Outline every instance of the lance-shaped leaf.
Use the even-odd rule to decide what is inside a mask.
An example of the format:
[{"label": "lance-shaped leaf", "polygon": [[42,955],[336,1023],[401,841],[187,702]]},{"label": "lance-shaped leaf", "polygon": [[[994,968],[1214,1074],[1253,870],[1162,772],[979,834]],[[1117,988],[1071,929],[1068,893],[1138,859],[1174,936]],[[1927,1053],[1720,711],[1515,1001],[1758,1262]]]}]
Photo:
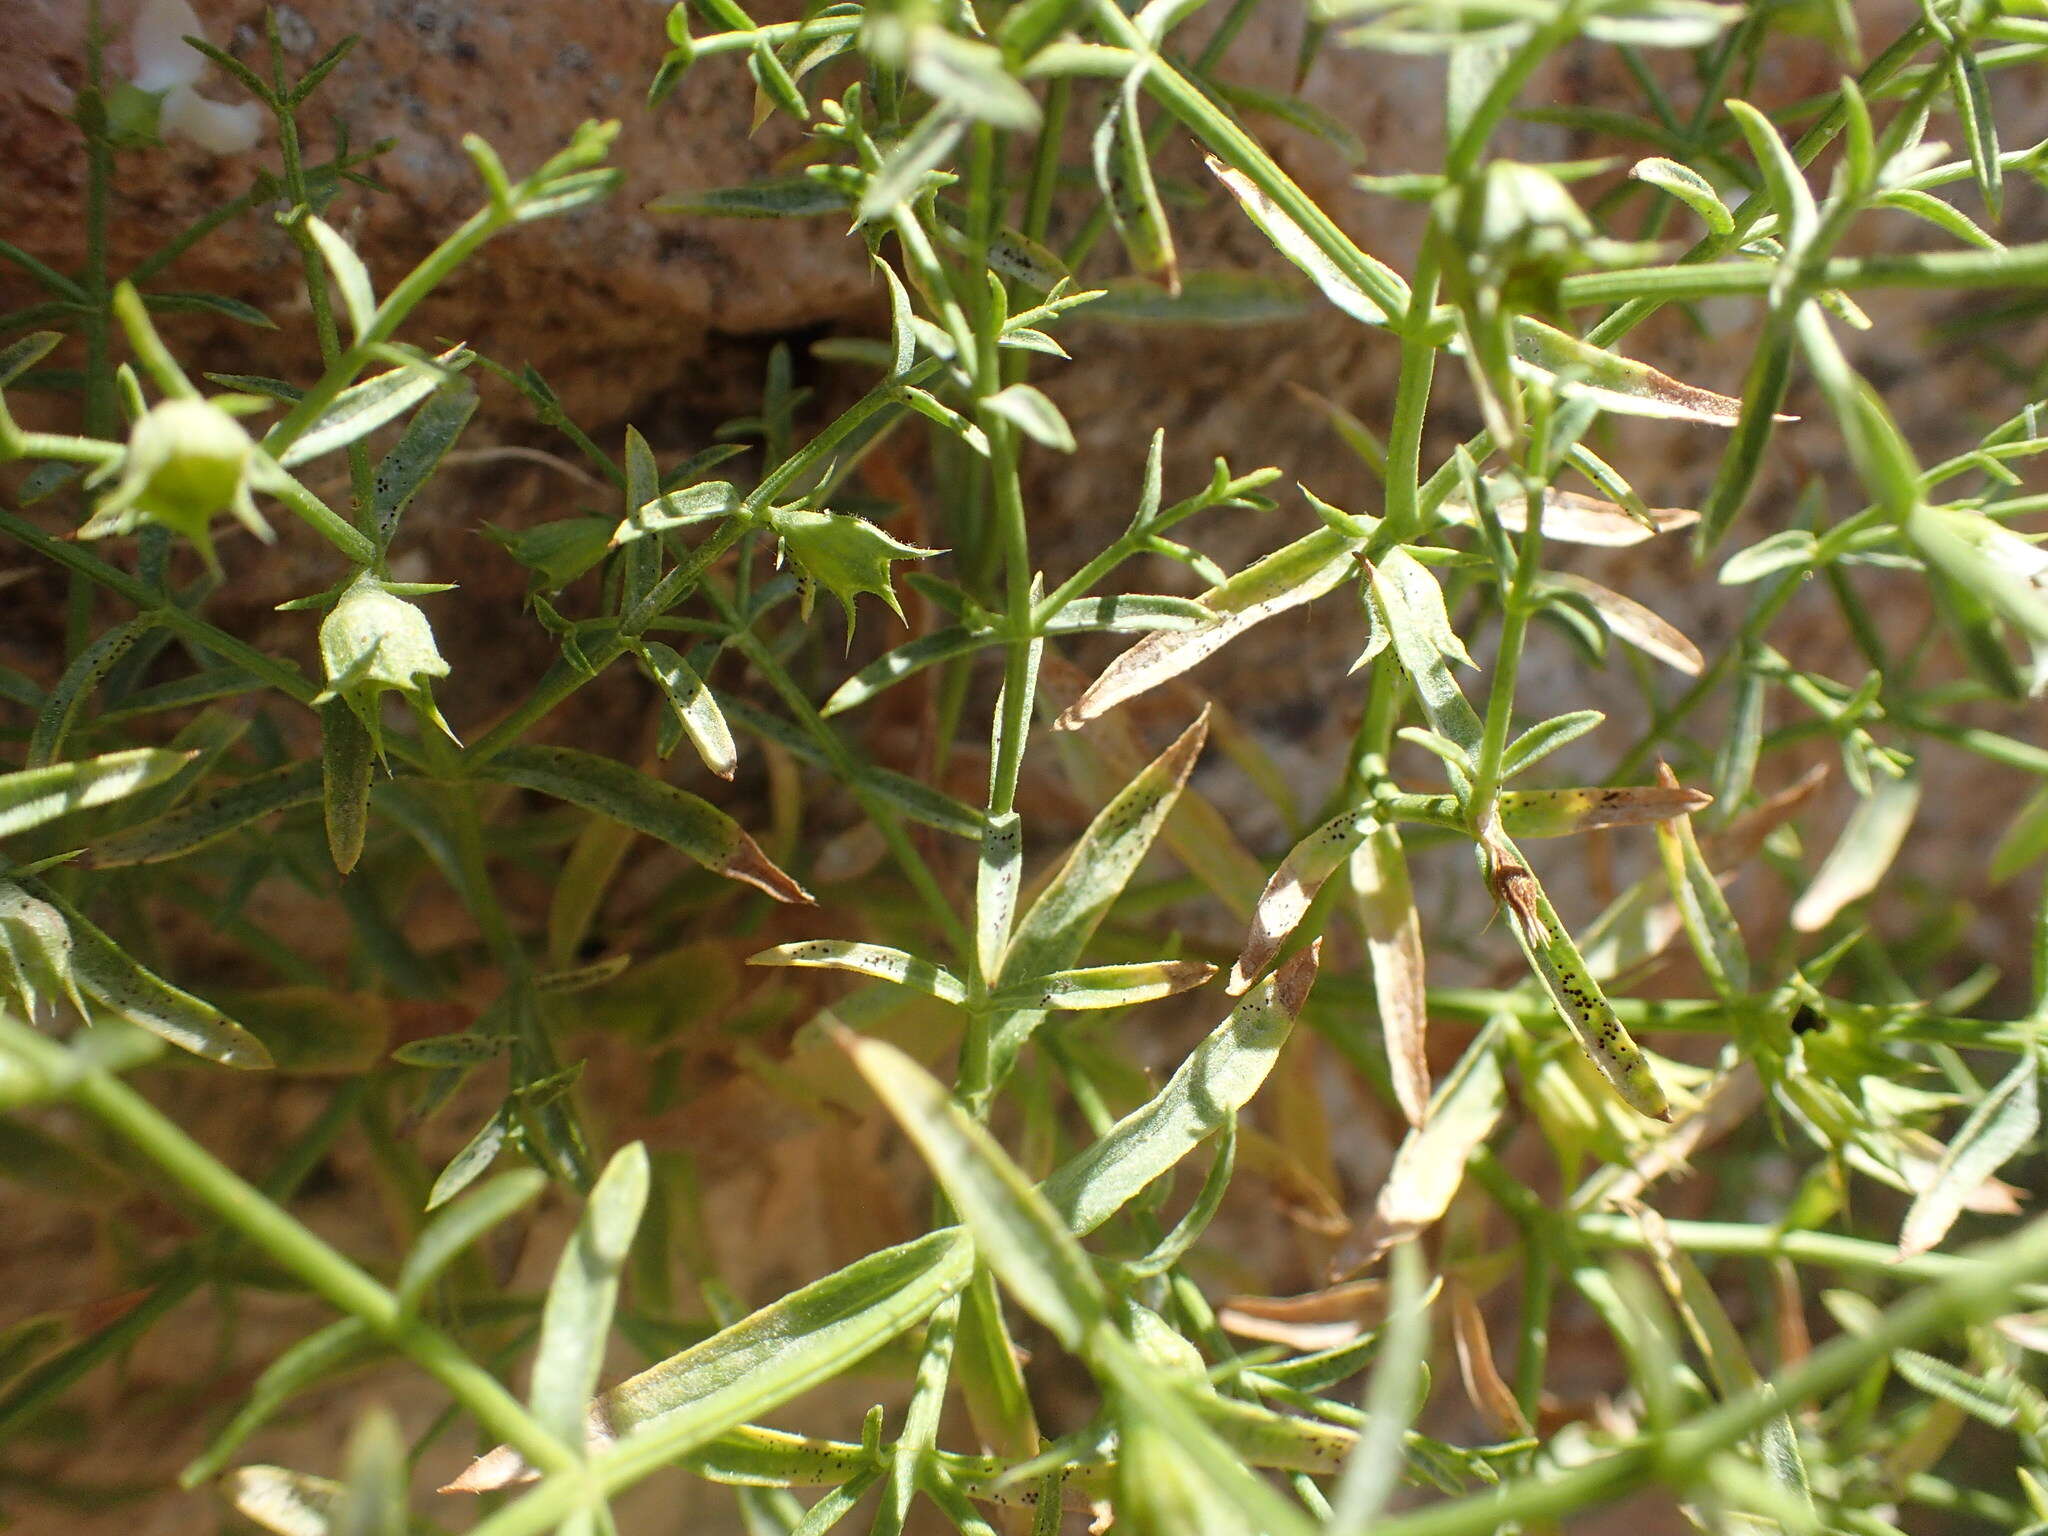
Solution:
[{"label": "lance-shaped leaf", "polygon": [[337,872],[345,875],[351,872],[360,858],[367,832],[369,800],[377,744],[347,700],[336,697],[321,706],[323,816],[330,853]]},{"label": "lance-shaped leaf", "polygon": [[69,926],[72,942],[72,972],[79,989],[89,998],[140,1027],[189,1052],[227,1066],[245,1069],[268,1068],[274,1063],[262,1043],[212,1005],[175,986],[137,962],[81,914],[61,901],[53,901]]},{"label": "lance-shaped leaf", "polygon": [[1451,1305],[1453,1337],[1460,1373],[1468,1397],[1497,1437],[1508,1439],[1532,1436],[1534,1431],[1515,1396],[1500,1374],[1480,1306],[1469,1285],[1455,1281],[1447,1288]]},{"label": "lance-shaped leaf", "polygon": [[547,1185],[546,1175],[531,1168],[505,1173],[440,1211],[423,1229],[401,1266],[394,1291],[402,1311],[415,1311],[440,1275],[483,1235],[533,1201]]},{"label": "lance-shaped leaf", "polygon": [[[1005,953],[1000,978],[1002,985],[1022,983],[1072,967],[1108,910],[1148,854],[1164,820],[1171,811],[1207,738],[1207,710],[1100,812],[1019,923]],[[992,1047],[998,1082],[1044,1015],[1036,1009],[1009,1013],[998,1020]]]},{"label": "lance-shaped leaf", "polygon": [[1513,778],[1533,766],[1544,757],[1602,724],[1606,718],[1599,710],[1580,710],[1549,718],[1529,728],[1509,743],[1503,755],[1501,773],[1503,779]]},{"label": "lance-shaped leaf", "polygon": [[1201,986],[1215,974],[1216,967],[1201,961],[1169,960],[1064,970],[1002,987],[992,998],[996,1007],[1006,1009],[1099,1010],[1129,1006],[1163,998]]},{"label": "lance-shaped leaf", "polygon": [[[1596,547],[1630,547],[1663,533],[1691,526],[1700,518],[1695,510],[1680,508],[1650,508],[1651,523],[1647,524],[1616,503],[1569,491],[1546,488],[1543,495],[1541,524],[1544,540]],[[1525,495],[1503,489],[1494,497],[1494,509],[1502,526],[1516,533],[1528,527],[1528,503]],[[1439,507],[1446,520],[1468,526],[1478,525],[1478,515],[1462,496],[1453,493]]]},{"label": "lance-shaped leaf", "polygon": [[810,904],[812,897],[791,877],[774,864],[738,824],[704,800],[614,760],[575,749],[531,746],[508,749],[480,769],[484,776],[519,785],[598,813],[667,843],[717,873],[755,886],[780,901]]},{"label": "lance-shaped leaf", "polygon": [[996,631],[959,625],[946,627],[887,651],[852,675],[833,692],[820,711],[828,717],[864,703],[883,691],[929,667],[1001,640],[1001,635]]},{"label": "lance-shaped leaf", "polygon": [[1093,169],[1114,227],[1135,268],[1161,284],[1171,294],[1179,294],[1181,284],[1171,227],[1153,175],[1152,158],[1139,116],[1145,67],[1142,63],[1127,76],[1091,141]]},{"label": "lance-shaped leaf", "polygon": [[1975,595],[2020,633],[2030,647],[2032,658],[2031,692],[2038,697],[2048,692],[2048,550],[1974,509],[1914,506],[1905,529],[1919,552],[1958,586]]},{"label": "lance-shaped leaf", "polygon": [[1552,572],[1544,576],[1543,585],[1569,593],[1587,603],[1612,635],[1689,676],[1698,676],[1706,663],[1698,648],[1674,626],[1643,604],[1576,574]]},{"label": "lance-shaped leaf", "polygon": [[283,451],[277,461],[287,469],[347,446],[413,408],[444,385],[451,373],[466,367],[472,356],[465,346],[458,345],[429,360],[418,360],[369,378],[341,392]]},{"label": "lance-shaped leaf", "polygon": [[1232,995],[1242,994],[1265,968],[1308,909],[1324,882],[1342,865],[1378,825],[1372,810],[1356,808],[1343,812],[1310,833],[1289,852],[1264,889],[1254,911],[1251,929],[1225,986]]},{"label": "lance-shaped leaf", "polygon": [[1740,418],[1743,401],[1679,381],[1646,364],[1607,351],[1526,315],[1516,318],[1514,350],[1519,367],[1565,383],[1567,393],[1582,394],[1609,412],[1732,428]]},{"label": "lance-shaped leaf", "polygon": [[320,799],[324,774],[320,762],[306,762],[273,769],[98,843],[91,851],[90,861],[96,866],[109,867],[160,862],[182,856],[270,814]]},{"label": "lance-shaped leaf", "polygon": [[1382,611],[1395,655],[1412,681],[1432,728],[1469,758],[1476,761],[1483,727],[1450,671],[1450,661],[1474,664],[1449,622],[1441,588],[1433,574],[1404,549],[1395,548],[1372,569],[1372,596]]},{"label": "lance-shaped leaf", "polygon": [[738,506],[738,494],[731,482],[709,481],[681,488],[650,500],[632,511],[617,527],[611,537],[611,545],[620,546],[635,542],[646,536],[725,517]]},{"label": "lance-shaped leaf", "polygon": [[1190,669],[1257,624],[1327,593],[1347,576],[1362,542],[1326,526],[1267,556],[1202,595],[1200,602],[1218,616],[1213,622],[1193,629],[1149,634],[1116,659],[1056,721],[1056,728],[1069,731]]},{"label": "lance-shaped leaf", "polygon": [[1917,812],[1921,787],[1917,773],[1898,778],[1884,777],[1856,805],[1837,840],[1814,877],[1793,907],[1791,918],[1795,930],[1811,934],[1824,928],[1846,907],[1874,891],[1895,858]]},{"label": "lance-shaped leaf", "polygon": [[1505,1085],[1490,1031],[1478,1037],[1436,1091],[1424,1122],[1406,1134],[1377,1198],[1372,1216],[1354,1237],[1343,1257],[1342,1269],[1348,1274],[1373,1264],[1385,1251],[1425,1230],[1443,1215],[1463,1181],[1467,1159],[1492,1133],[1503,1110]]},{"label": "lance-shaped leaf", "polygon": [[255,1381],[242,1405],[201,1454],[179,1472],[179,1485],[190,1490],[216,1477],[236,1450],[275,1416],[292,1398],[375,1356],[385,1346],[360,1318],[345,1318],[313,1332],[277,1356]]},{"label": "lance-shaped leaf", "polygon": [[1900,1377],[1918,1389],[1997,1429],[2011,1429],[2029,1399],[2024,1383],[2012,1378],[1994,1379],[1966,1371],[1949,1362],[1916,1350],[1903,1349],[1893,1352],[1890,1360]]},{"label": "lance-shaped leaf", "polygon": [[1669,1120],[1670,1105],[1646,1057],[1632,1040],[1551,904],[1539,880],[1522,862],[1511,844],[1490,842],[1485,849],[1490,884],[1531,966],[1552,1001],[1553,1007],[1573,1032],[1588,1057],[1626,1103],[1649,1118]]},{"label": "lance-shaped leaf", "polygon": [[1946,1149],[1932,1177],[1913,1202],[1902,1226],[1898,1248],[1902,1259],[1926,1252],[1938,1245],[1972,1197],[1997,1170],[2032,1143],[2040,1128],[2039,1063],[2031,1051],[2024,1053],[1998,1085],[1978,1103]]},{"label": "lance-shaped leaf", "polygon": [[1432,1088],[1426,1050],[1427,1006],[1424,951],[1419,920],[1399,832],[1388,826],[1374,827],[1350,855],[1348,875],[1360,923],[1365,936],[1390,1076],[1397,1101],[1411,1126],[1424,1123]]},{"label": "lance-shaped leaf", "polygon": [[880,945],[840,940],[812,940],[781,944],[748,957],[748,965],[837,969],[872,977],[919,991],[945,1002],[959,1004],[966,1000],[966,987],[947,969],[898,949]]},{"label": "lance-shaped leaf", "polygon": [[1664,823],[1710,806],[1714,798],[1703,790],[1675,785],[1619,786],[1506,792],[1498,801],[1502,825],[1510,837],[1550,838],[1615,827]]},{"label": "lance-shaped leaf", "polygon": [[663,643],[648,641],[637,647],[646,672],[660,689],[675,718],[703,762],[718,777],[731,780],[738,761],[731,731],[714,695],[679,653]]},{"label": "lance-shaped leaf", "polygon": [[[1196,789],[1185,789],[1162,827],[1160,837],[1191,874],[1234,911],[1248,917],[1266,877],[1263,864],[1246,849],[1228,819]],[[1100,717],[1086,733],[1060,732],[1053,739],[1069,776],[1088,800],[1106,799],[1143,768],[1144,754],[1127,717],[1112,715]],[[1040,708],[1047,717],[1056,718],[1079,694],[1087,679],[1056,656],[1044,659],[1039,692]]]},{"label": "lance-shaped leaf", "polygon": [[[1719,882],[1708,865],[1686,814],[1658,823],[1656,833],[1667,882],[1695,952],[1711,984],[1723,999],[1732,999],[1748,991],[1750,963],[1742,936]],[[1677,778],[1666,765],[1659,764],[1660,782],[1668,790],[1678,790]]]},{"label": "lance-shaped leaf", "polygon": [[1637,162],[1630,170],[1630,177],[1659,188],[1688,205],[1715,235],[1726,236],[1734,229],[1734,218],[1711,183],[1693,169],[1669,158],[1651,157]]},{"label": "lance-shaped leaf", "polygon": [[429,479],[466,426],[478,407],[478,394],[471,384],[442,384],[418,411],[397,443],[380,460],[372,478],[376,532],[380,544],[389,545],[407,505]]},{"label": "lance-shaped leaf", "polygon": [[16,834],[71,812],[114,802],[167,780],[198,754],[142,747],[0,775],[0,837]]},{"label": "lance-shaped leaf", "polygon": [[[584,1429],[592,1451],[619,1442],[649,1468],[673,1460],[843,1372],[919,1322],[966,1285],[973,1272],[976,1246],[966,1232],[954,1226],[873,1254],[790,1294],[609,1390],[592,1403]],[[537,1475],[511,1447],[501,1446],[477,1459],[444,1492],[488,1492],[531,1480]]]},{"label": "lance-shaped leaf", "polygon": [[1196,1047],[1155,1097],[1117,1123],[1095,1143],[1051,1175],[1041,1187],[1046,1198],[1073,1232],[1084,1235],[1096,1229],[1158,1178],[1171,1171],[1196,1145],[1228,1124],[1263,1084],[1301,1011],[1316,976],[1319,946],[1310,946],[1235,1007],[1222,1024]]},{"label": "lance-shaped leaf", "polygon": [[[1382,326],[1388,324],[1389,314],[1379,299],[1369,295],[1338,267],[1289,214],[1283,211],[1246,175],[1210,155],[1205,162],[1252,221],[1283,256],[1303,271],[1330,302],[1365,325]],[[1399,308],[1405,308],[1409,296],[1406,282],[1392,269],[1354,248],[1356,259],[1380,278],[1384,293]]]},{"label": "lance-shaped leaf", "polygon": [[844,1033],[840,1040],[860,1072],[910,1138],[974,1236],[977,1252],[1014,1296],[1068,1348],[1077,1351],[1094,1342],[1108,1324],[1109,1298],[1085,1252],[1051,1203],[1006,1155],[984,1126],[967,1114],[947,1089],[907,1055],[885,1042]]},{"label": "lance-shaped leaf", "polygon": [[644,1144],[633,1141],[613,1156],[591,1190],[584,1213],[564,1250],[543,1305],[538,1348],[532,1370],[530,1399],[535,1418],[567,1444],[577,1444],[588,1402],[595,1390],[611,1328],[620,1275],[645,1208],[651,1168]]}]

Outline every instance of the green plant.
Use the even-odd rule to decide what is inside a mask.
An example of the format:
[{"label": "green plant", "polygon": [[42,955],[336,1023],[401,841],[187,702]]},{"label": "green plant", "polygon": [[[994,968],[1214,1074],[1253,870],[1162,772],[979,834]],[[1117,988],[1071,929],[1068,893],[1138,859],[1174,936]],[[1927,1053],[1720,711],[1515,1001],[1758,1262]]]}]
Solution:
[{"label": "green plant", "polygon": [[[21,766],[0,780],[1,1171],[48,1190],[119,1176],[175,1189],[208,1221],[112,1323],[17,1322],[0,1345],[0,1439],[14,1438],[200,1287],[284,1286],[337,1314],[274,1359],[187,1474],[272,1531],[388,1532],[469,1515],[407,1506],[407,1465],[462,1419],[493,1445],[454,1486],[504,1495],[472,1525],[495,1536],[612,1529],[608,1498],[657,1473],[735,1484],[749,1529],[818,1533],[847,1518],[1051,1532],[1092,1501],[1132,1531],[1536,1532],[1651,1484],[1705,1530],[1894,1531],[1894,1518],[2048,1524],[2048,1405],[2027,1363],[2048,1281],[2048,1224],[1955,1254],[1940,1246],[2038,1134],[2048,910],[2031,987],[1995,992],[1935,895],[1903,934],[1858,921],[1913,827],[1925,753],[1956,748],[2027,782],[2048,777],[2037,699],[2048,678],[2048,559],[2026,535],[2038,368],[1969,452],[1928,465],[1837,339],[1871,288],[2035,290],[2048,281],[2048,245],[2005,245],[1940,192],[1971,188],[1995,229],[2008,180],[2043,180],[2043,151],[2002,147],[1986,80],[2048,58],[2048,9],[1935,0],[1833,92],[1768,113],[1741,99],[1787,28],[1830,27],[1855,51],[1853,8],[1660,0],[1337,0],[1308,39],[1446,61],[1446,148],[1438,168],[1370,183],[1426,207],[1427,233],[1403,271],[1364,251],[1292,181],[1245,124],[1262,111],[1340,134],[1303,103],[1232,83],[1229,50],[1258,7],[1237,0],[1195,49],[1189,4],[1040,0],[984,9],[840,4],[760,25],[729,0],[675,8],[652,98],[742,55],[763,105],[806,128],[801,175],[670,199],[675,216],[850,216],[890,300],[888,337],[822,348],[872,383],[816,424],[778,351],[760,413],[667,469],[631,427],[616,458],[569,420],[540,375],[399,341],[416,306],[487,240],[607,195],[607,124],[520,179],[473,137],[480,209],[384,293],[327,215],[375,154],[305,163],[297,117],[346,44],[297,79],[208,50],[274,117],[281,161],[238,200],[118,280],[105,241],[114,173],[154,108],[91,74],[77,100],[91,168],[82,271],[0,248],[47,296],[8,317],[0,383],[67,401],[75,433],[0,421],[0,458],[24,465],[0,531],[70,582],[61,674],[0,673]],[[1281,469],[1231,470],[1171,501],[1158,434],[1129,523],[1069,576],[1034,564],[1025,457],[1077,451],[1069,422],[1029,377],[1091,305],[1231,316],[1292,292],[1268,275],[1181,273],[1157,152],[1172,133],[1196,138],[1222,191],[1339,312],[1388,335],[1399,377],[1385,438],[1334,412],[1382,486],[1373,510],[1267,498]],[[741,1028],[788,1024],[814,1075],[788,1091],[886,1108],[937,1180],[926,1230],[747,1312],[708,1265],[688,1167],[611,1127],[693,1095],[673,1017],[716,990],[717,955],[773,925],[753,964],[866,978],[820,1010],[778,973],[732,1006]],[[1200,1284],[1204,1246],[1255,1132],[1239,1115],[1313,1029],[1394,1112],[1404,1137],[1339,1266],[1388,1268],[1382,1319],[1321,1348],[1283,1318],[1251,1345]],[[603,477],[610,509],[499,535],[558,658],[519,703],[478,729],[432,631],[434,585],[393,577],[407,507],[471,422],[479,373],[515,388]],[[1364,632],[1353,747],[1270,879],[1190,779],[1209,714],[1147,762],[1120,710],[1286,610],[1356,598]],[[151,310],[238,301],[154,290],[177,253],[273,206],[299,245],[322,372],[307,383],[193,371],[158,337]],[[140,1091],[178,1051],[220,1067],[336,1070],[329,1106],[257,1187]],[[1655,151],[1584,200],[1571,183],[1618,166],[1517,164],[1494,149],[1533,75],[1563,49],[1615,50],[1642,93],[1641,115],[1592,120]],[[1597,785],[1543,787],[1533,770],[1603,716],[1517,717],[1532,621],[1556,623],[1596,661],[1619,639],[1643,691],[1638,738]],[[307,1388],[393,1361],[435,1380],[449,1409],[415,1444],[367,1418],[338,1479],[237,1460],[243,1443]],[[623,663],[659,695],[661,742],[729,781],[750,754],[772,763],[760,834],[657,770],[536,737],[579,690]],[[231,573],[208,534],[223,511],[263,538],[287,515],[329,546],[330,585],[301,599],[317,679],[206,616]],[[1551,564],[1554,543],[1623,544],[1688,527],[1702,559],[1770,526],[1718,566],[1742,617],[1712,657],[1643,605]],[[1172,901],[1215,902],[1249,927],[1204,1040],[1155,1089],[1100,1019],[1209,984],[1220,968],[1174,931]],[[1740,399],[1690,386],[1616,350],[1654,312],[1724,297],[1765,315]],[[295,1190],[343,1134],[362,1138],[404,1199],[402,1250],[348,1255],[295,1214]],[[1660,865],[1574,934],[1521,842],[1649,824]],[[1615,413],[1726,434],[1698,514],[1656,512],[1594,445]],[[1771,523],[1747,511],[1796,376],[1810,378],[1856,473]],[[1569,1290],[1600,1320],[1625,1378],[1608,1415],[1545,1422],[1550,1324]],[[1690,1157],[1793,1170],[1769,1218],[1667,1219],[1645,1202]],[[556,1184],[582,1209],[544,1296],[499,1287],[475,1250]],[[879,527],[855,474],[893,435],[922,431],[944,552]],[[1760,791],[1758,766],[1830,741],[1859,806],[1813,873],[1793,829],[1805,790]],[[816,847],[791,785],[843,792],[871,828],[875,866],[798,919]],[[647,993],[599,918],[636,833],[694,860],[645,919]],[[1870,673],[1852,687],[1780,651],[1772,628],[1809,580],[1827,588]],[[863,705],[920,676],[938,725],[925,779],[878,766],[858,731]],[[880,1359],[909,1391],[825,1439],[765,1425],[803,1392]],[[157,923],[198,911],[285,989],[203,999]],[[1026,833],[1024,767],[1054,742],[1097,814],[1064,854]],[[254,891],[291,880],[352,932],[348,985],[265,924]],[[1236,573],[1182,541],[1181,526],[1220,510],[1308,529]],[[1425,850],[1501,915],[1479,936],[1424,925],[1408,867]],[[645,1106],[595,1102],[572,1055],[600,1027],[651,1066]],[[1466,1445],[1418,1429],[1445,1333],[1490,1440]],[[940,620],[855,667],[835,643],[878,598],[901,619],[900,581]],[[1015,1343],[1027,1327],[1037,1350],[1079,1360],[1096,1396],[1061,1434]],[[485,1077],[504,1090],[452,1160],[421,1165],[417,1128]],[[1723,886],[1737,867],[1794,896],[1789,927],[1753,952]],[[355,995],[460,1002],[467,1026],[386,1049],[384,1014]],[[1905,646],[1874,610],[1870,571],[1912,575],[1940,624]],[[453,891],[469,935],[429,953],[390,916],[428,885]],[[1837,254],[1880,211],[1916,216],[1957,244],[1915,254]],[[1494,988],[1425,985],[1426,956],[1501,955],[1512,938],[1527,978]],[[1988,865],[2005,882],[2048,853],[2048,790],[2037,786]],[[1069,688],[1045,651],[1100,631],[1138,637],[1089,684]],[[1430,464],[1439,358],[1483,427]],[[980,806],[940,787],[986,703],[989,775]],[[1774,1351],[1724,1301],[1767,1272],[1783,1327]],[[1511,1380],[1497,1369],[1478,1296],[1508,1286],[1517,1333]],[[1200,598],[1119,590],[1145,555],[1194,571]],[[1091,288],[1073,275],[1110,232],[1141,281]],[[1945,1454],[1970,1419],[2000,1432],[1994,1477]],[[1805,1289],[1821,1277],[1839,1336],[1805,1354]],[[1653,963],[1682,936],[1700,996],[1670,996]],[[614,1331],[655,1363],[598,1395]],[[297,471],[338,455],[347,495],[330,502]],[[1465,1042],[1432,1082],[1426,1026]],[[1670,1034],[1717,1042],[1681,1058],[1639,1045]],[[703,1302],[688,1314],[672,1289],[680,1254]],[[558,875],[544,911],[523,892],[536,865]],[[1864,1186],[1909,1197],[1889,1229]],[[1659,242],[1675,218],[1705,229],[1684,251]],[[1532,1137],[1562,1193],[1532,1189]],[[1355,935],[1366,967],[1319,966]],[[1966,153],[1927,139],[1950,113]],[[39,367],[70,336],[82,367]],[[764,1080],[793,1069],[746,1042]]]}]

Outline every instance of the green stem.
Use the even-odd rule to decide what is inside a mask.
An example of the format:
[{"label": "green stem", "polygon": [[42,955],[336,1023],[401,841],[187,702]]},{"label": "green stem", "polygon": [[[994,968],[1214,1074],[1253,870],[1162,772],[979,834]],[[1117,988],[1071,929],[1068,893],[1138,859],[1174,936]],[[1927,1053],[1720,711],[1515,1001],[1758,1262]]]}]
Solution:
[{"label": "green stem", "polygon": [[543,1429],[508,1391],[439,1330],[403,1312],[392,1293],[208,1153],[132,1088],[25,1026],[0,1017],[0,1046],[42,1075],[62,1085],[71,1101],[129,1142],[155,1166],[233,1229],[345,1314],[361,1319],[370,1329],[412,1359],[462,1401],[488,1433],[511,1444],[534,1466],[578,1480],[583,1458]]}]

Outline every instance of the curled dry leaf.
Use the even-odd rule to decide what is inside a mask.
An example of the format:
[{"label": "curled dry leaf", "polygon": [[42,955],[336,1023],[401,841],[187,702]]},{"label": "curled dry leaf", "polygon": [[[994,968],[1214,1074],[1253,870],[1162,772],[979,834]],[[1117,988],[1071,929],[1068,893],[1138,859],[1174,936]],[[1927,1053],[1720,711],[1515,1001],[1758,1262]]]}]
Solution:
[{"label": "curled dry leaf", "polygon": [[1436,1093],[1424,1124],[1406,1134],[1368,1220],[1340,1255],[1335,1269],[1343,1277],[1370,1266],[1391,1248],[1419,1234],[1443,1215],[1462,1183],[1468,1157],[1492,1134],[1504,1107],[1504,1081],[1499,1062],[1485,1035],[1472,1045]]},{"label": "curled dry leaf", "polygon": [[1470,1287],[1456,1280],[1447,1285],[1455,1347],[1461,1378],[1469,1399],[1497,1436],[1506,1439],[1526,1437],[1534,1432],[1520,1404],[1498,1370],[1482,1312]]},{"label": "curled dry leaf", "polygon": [[1236,1296],[1223,1303],[1217,1318],[1224,1328],[1237,1336],[1313,1353],[1351,1343],[1378,1325],[1385,1313],[1385,1284],[1377,1280],[1351,1280],[1301,1295],[1278,1297]]},{"label": "curled dry leaf", "polygon": [[1377,827],[1350,856],[1349,875],[1365,937],[1389,1070],[1395,1097],[1410,1125],[1421,1126],[1427,1114],[1431,1083],[1427,1054],[1427,1001],[1424,952],[1419,919],[1399,834],[1391,827]]},{"label": "curled dry leaf", "polygon": [[1705,667],[1705,659],[1694,643],[1654,611],[1632,599],[1577,574],[1556,572],[1548,574],[1544,580],[1579,597],[1592,606],[1604,625],[1614,636],[1689,676],[1698,676]]}]

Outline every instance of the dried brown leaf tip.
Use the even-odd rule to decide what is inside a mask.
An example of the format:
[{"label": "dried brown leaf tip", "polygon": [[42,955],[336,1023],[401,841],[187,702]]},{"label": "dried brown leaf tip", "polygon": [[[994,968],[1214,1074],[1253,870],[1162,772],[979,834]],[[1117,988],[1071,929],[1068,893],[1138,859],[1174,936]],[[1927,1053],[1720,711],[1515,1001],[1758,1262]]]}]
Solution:
[{"label": "dried brown leaf tip", "polygon": [[753,885],[778,901],[791,904],[815,905],[815,899],[803,886],[771,860],[750,836],[742,834],[721,864],[719,872],[731,878]]}]

